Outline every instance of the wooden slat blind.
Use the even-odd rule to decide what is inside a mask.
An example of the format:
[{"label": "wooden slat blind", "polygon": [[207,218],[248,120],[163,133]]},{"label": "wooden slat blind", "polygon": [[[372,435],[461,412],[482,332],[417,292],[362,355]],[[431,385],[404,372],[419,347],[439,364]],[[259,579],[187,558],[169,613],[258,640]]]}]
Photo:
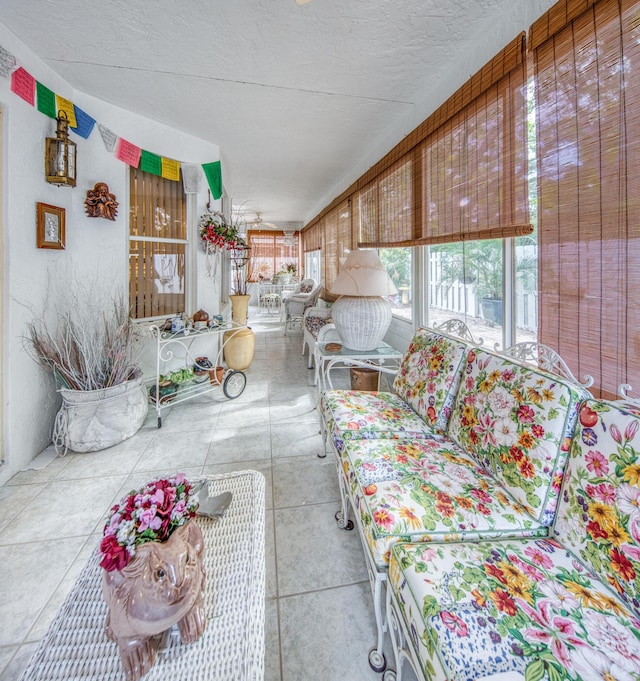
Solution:
[{"label": "wooden slat blind", "polygon": [[[168,180],[131,167],[130,171],[129,266],[129,295],[131,316],[137,319],[169,315],[185,311],[185,277],[187,229],[186,224],[186,201],[182,183]],[[174,239],[183,243],[162,241],[162,239]]]},{"label": "wooden slat blind", "polygon": [[357,204],[357,218],[355,224],[359,247],[386,247],[404,245],[415,241],[413,214],[414,210],[413,197],[413,154],[410,153],[378,176],[375,180],[354,195],[351,201]]},{"label": "wooden slat blind", "polygon": [[337,253],[338,263],[338,270],[352,249],[354,241],[353,236],[351,213],[351,205],[350,201],[344,201],[337,209],[337,241],[338,249]]},{"label": "wooden slat blind", "polygon": [[[355,195],[400,161],[415,151],[418,146],[451,118],[460,112],[477,97],[497,83],[513,70],[524,68],[525,60],[525,34],[521,33],[475,74],[441,106],[410,133],[379,161],[321,211],[319,215],[307,224],[312,224],[347,199],[352,198],[352,209]],[[418,203],[419,197],[413,195],[414,205]]]},{"label": "wooden slat blind", "polygon": [[338,209],[336,208],[324,216],[324,245],[323,249],[324,263],[324,285],[329,288],[337,276],[338,272]]},{"label": "wooden slat blind", "polygon": [[536,108],[538,136],[540,341],[557,349],[576,375],[591,374],[595,379],[595,394],[613,398],[620,383],[627,382],[640,391],[640,295],[640,178],[635,166],[640,154],[640,79],[639,0],[600,0],[535,49],[537,89]]},{"label": "wooden slat blind", "polygon": [[423,168],[426,202],[421,243],[428,244],[477,239],[480,233],[528,224],[527,168],[525,71],[523,62],[443,124],[423,144]]},{"label": "wooden slat blind", "polygon": [[316,221],[302,232],[303,248],[303,252],[308,252],[320,250],[322,245],[322,233],[320,221]]},{"label": "wooden slat blind", "polygon": [[281,271],[285,264],[293,262],[299,268],[299,233],[294,233],[294,246],[285,246],[285,236],[283,231],[273,230],[247,230],[247,241],[250,248],[249,281],[255,282],[261,278],[270,280],[277,272]]}]

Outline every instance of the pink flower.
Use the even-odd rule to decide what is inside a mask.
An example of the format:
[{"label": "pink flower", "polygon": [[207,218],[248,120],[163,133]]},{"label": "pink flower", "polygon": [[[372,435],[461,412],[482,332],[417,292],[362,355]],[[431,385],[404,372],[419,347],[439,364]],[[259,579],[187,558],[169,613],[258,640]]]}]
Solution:
[{"label": "pink flower", "polygon": [[[606,458],[598,451],[591,450],[587,454],[585,458],[587,470],[596,475],[601,476],[609,472],[609,466]],[[611,429],[612,430],[614,426],[612,424]]]},{"label": "pink flower", "polygon": [[162,526],[162,520],[156,515],[156,511],[154,507],[143,510],[139,517],[139,526],[138,531],[141,533],[148,529],[156,531]]},{"label": "pink flower", "polygon": [[553,569],[553,562],[548,555],[541,551],[538,547],[534,546],[528,546],[524,552],[530,559],[533,563],[545,569]]},{"label": "pink flower", "polygon": [[628,424],[625,430],[625,439],[628,441],[632,440],[635,436],[638,430],[639,424],[638,420],[634,420]]}]

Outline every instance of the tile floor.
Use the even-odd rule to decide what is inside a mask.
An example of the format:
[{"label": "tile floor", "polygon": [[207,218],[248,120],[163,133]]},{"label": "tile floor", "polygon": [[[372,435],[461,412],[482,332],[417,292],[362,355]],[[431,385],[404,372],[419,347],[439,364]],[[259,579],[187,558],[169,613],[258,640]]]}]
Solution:
[{"label": "tile floor", "polygon": [[[244,394],[231,402],[218,390],[163,412],[163,429],[157,430],[155,412],[150,411],[146,424],[134,437],[111,449],[89,454],[68,454],[37,470],[22,470],[0,489],[0,681],[16,681],[82,567],[99,542],[105,512],[128,490],[155,476],[180,470],[192,476],[245,469],[260,470],[266,477],[266,681],[365,681],[382,679],[368,668],[367,653],[374,640],[374,621],[371,594],[358,534],[337,529],[334,518],[340,496],[332,457],[318,458],[323,446],[318,430],[317,389],[312,386],[313,375],[300,355],[302,333],[294,331],[285,336],[277,317],[252,311],[249,322],[256,333],[256,350]],[[409,670],[406,681],[414,679]]]}]

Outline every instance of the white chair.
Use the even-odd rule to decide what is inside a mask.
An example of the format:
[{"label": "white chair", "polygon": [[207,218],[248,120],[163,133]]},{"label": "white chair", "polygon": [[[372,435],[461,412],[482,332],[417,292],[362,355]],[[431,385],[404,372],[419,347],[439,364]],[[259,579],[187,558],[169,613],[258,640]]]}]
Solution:
[{"label": "white chair", "polygon": [[316,284],[315,280],[311,279],[304,279],[298,285],[295,291],[283,299],[283,311],[285,326],[284,331],[286,336],[287,331],[295,324],[301,324],[305,308],[315,305],[317,299],[322,289],[322,284]]}]

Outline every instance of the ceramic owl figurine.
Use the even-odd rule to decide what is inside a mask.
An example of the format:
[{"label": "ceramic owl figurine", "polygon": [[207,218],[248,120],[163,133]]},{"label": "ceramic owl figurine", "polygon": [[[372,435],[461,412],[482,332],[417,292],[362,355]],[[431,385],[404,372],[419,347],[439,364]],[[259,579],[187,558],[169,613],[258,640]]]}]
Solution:
[{"label": "ceramic owl figurine", "polygon": [[108,638],[117,643],[127,681],[135,681],[148,672],[155,660],[160,634],[177,623],[182,643],[193,643],[203,634],[206,623],[203,595],[205,579],[204,560],[204,540],[198,525],[192,520],[174,531],[165,542],[146,542],[136,548],[135,557],[121,570],[103,571],[103,594],[108,606],[105,630]]}]

